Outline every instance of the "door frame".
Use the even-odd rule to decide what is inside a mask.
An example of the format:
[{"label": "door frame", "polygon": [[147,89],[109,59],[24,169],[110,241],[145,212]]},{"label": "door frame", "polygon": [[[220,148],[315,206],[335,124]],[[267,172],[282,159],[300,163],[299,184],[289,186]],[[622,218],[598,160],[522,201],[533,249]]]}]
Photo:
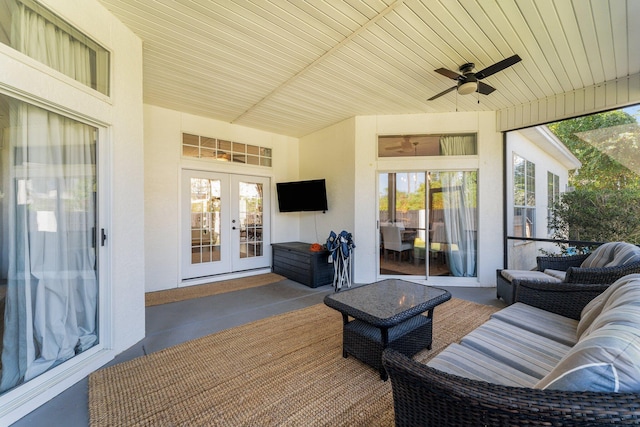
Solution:
[{"label": "door frame", "polygon": [[[179,239],[180,283],[197,281],[211,276],[236,274],[251,270],[271,267],[270,233],[271,227],[271,177],[262,175],[251,175],[238,172],[226,172],[201,169],[190,167],[180,168],[179,217]],[[193,267],[190,262],[191,244],[191,230],[190,219],[184,207],[191,205],[191,190],[186,181],[194,177],[201,177],[221,180],[221,198],[225,198],[229,201],[221,204],[221,220],[220,237],[222,242],[228,242],[227,245],[221,245],[220,261],[216,268],[211,269],[211,263],[195,269],[196,273],[188,273]],[[233,191],[234,185],[243,180],[257,180],[263,184],[263,251],[261,256],[257,257],[243,258],[239,256],[240,249],[239,238],[238,191]],[[236,223],[231,223],[235,217]]]}]

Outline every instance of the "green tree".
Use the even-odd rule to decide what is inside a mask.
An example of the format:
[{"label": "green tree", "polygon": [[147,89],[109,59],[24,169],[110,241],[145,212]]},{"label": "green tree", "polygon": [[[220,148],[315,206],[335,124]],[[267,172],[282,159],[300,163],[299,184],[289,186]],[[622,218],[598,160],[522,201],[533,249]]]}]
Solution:
[{"label": "green tree", "polygon": [[552,131],[582,163],[582,167],[569,178],[569,185],[574,186],[574,191],[562,194],[560,201],[552,208],[550,225],[555,231],[554,238],[589,241],[613,241],[622,240],[640,244],[640,129],[634,117],[621,110],[617,110],[567,120],[548,125]]},{"label": "green tree", "polygon": [[603,242],[608,241],[626,241],[631,243],[640,244],[640,200],[638,191],[631,189],[612,191],[579,189],[564,194],[554,208],[554,214],[550,220],[550,225],[556,232],[555,237],[575,240]]},{"label": "green tree", "polygon": [[[403,212],[414,210],[425,209],[425,199],[426,187],[424,183],[421,183],[418,188],[410,193],[400,191],[396,191],[396,210]],[[385,211],[388,210],[388,198],[387,194],[388,189],[386,187],[381,190],[381,194],[379,197],[379,206],[381,211]]]},{"label": "green tree", "polygon": [[569,177],[569,184],[577,189],[609,190],[629,189],[633,188],[640,189],[640,181],[638,173],[640,169],[640,129],[634,117],[621,110],[615,110],[562,121],[549,125],[550,129],[569,149],[582,163],[582,167],[574,175]]}]

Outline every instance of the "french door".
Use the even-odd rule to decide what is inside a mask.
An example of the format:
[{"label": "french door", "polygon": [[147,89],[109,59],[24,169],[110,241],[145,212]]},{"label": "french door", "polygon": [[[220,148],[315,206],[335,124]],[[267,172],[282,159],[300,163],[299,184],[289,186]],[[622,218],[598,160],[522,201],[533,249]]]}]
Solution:
[{"label": "french door", "polygon": [[182,177],[182,280],[190,279],[271,266],[269,246],[270,242],[269,216],[270,208],[270,178],[190,170],[183,170]]}]

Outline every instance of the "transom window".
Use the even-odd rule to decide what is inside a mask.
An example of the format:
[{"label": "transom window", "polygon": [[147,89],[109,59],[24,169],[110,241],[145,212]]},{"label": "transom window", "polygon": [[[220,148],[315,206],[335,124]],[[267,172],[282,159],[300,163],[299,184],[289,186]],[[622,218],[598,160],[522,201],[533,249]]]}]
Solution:
[{"label": "transom window", "polygon": [[406,157],[429,156],[448,156],[471,155],[477,155],[477,141],[476,134],[425,134],[423,135],[387,135],[378,137],[378,157]]},{"label": "transom window", "polygon": [[108,51],[72,26],[33,0],[0,0],[0,32],[0,42],[46,65],[105,95],[109,95],[109,66],[110,56]]},{"label": "transom window", "polygon": [[182,156],[219,161],[231,162],[272,167],[272,149],[259,146],[202,136],[184,133],[182,145]]}]

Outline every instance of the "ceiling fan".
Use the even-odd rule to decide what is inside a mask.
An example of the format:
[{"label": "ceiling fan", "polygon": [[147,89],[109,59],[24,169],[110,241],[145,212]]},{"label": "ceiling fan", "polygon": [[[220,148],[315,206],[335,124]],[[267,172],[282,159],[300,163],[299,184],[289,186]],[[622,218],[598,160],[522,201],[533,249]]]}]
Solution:
[{"label": "ceiling fan", "polygon": [[462,74],[443,68],[435,69],[436,72],[457,81],[457,85],[445,90],[429,99],[429,101],[433,100],[450,92],[456,89],[460,95],[465,95],[477,92],[487,95],[495,91],[495,88],[480,81],[485,78],[509,67],[521,61],[521,59],[517,54],[505,59],[504,59],[477,72],[473,72],[475,65],[474,63],[467,63],[460,66],[459,70]]},{"label": "ceiling fan", "polygon": [[392,150],[400,153],[405,152],[416,151],[419,143],[418,141],[411,141],[409,136],[404,135],[399,145],[393,146],[389,146],[384,149],[388,150]]}]

